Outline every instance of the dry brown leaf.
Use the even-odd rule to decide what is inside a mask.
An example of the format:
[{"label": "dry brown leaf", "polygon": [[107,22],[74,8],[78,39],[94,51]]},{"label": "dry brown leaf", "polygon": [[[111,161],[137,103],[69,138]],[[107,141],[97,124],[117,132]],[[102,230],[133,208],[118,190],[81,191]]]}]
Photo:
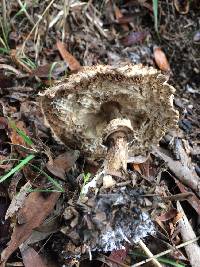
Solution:
[{"label": "dry brown leaf", "polygon": [[200,215],[200,200],[195,194],[190,191],[190,189],[189,189],[176,179],[174,178],[176,177],[173,177],[177,185],[182,193],[191,193],[193,194],[190,198],[186,199],[199,215]]},{"label": "dry brown leaf", "polygon": [[57,41],[57,44],[56,44],[60,54],[61,54],[62,57],[67,63],[68,64],[71,71],[78,71],[81,67],[80,63],[77,60],[77,59],[66,50],[64,45],[61,41]]},{"label": "dry brown leaf", "polygon": [[116,20],[117,20],[122,17],[123,17],[123,14],[122,14],[120,9],[115,5],[114,8],[115,16]]},{"label": "dry brown leaf", "polygon": [[13,216],[22,206],[25,200],[25,199],[29,192],[28,193],[28,189],[32,188],[31,187],[31,186],[30,182],[27,182],[22,188],[21,186],[20,192],[14,196],[9,207],[8,208],[7,212],[6,213],[5,219],[9,219],[8,218]]},{"label": "dry brown leaf", "polygon": [[174,217],[173,222],[174,226],[178,221],[179,223],[179,220],[183,217],[183,213],[179,212],[178,212],[176,216]]},{"label": "dry brown leaf", "polygon": [[189,11],[189,0],[174,0],[174,5],[177,11],[181,14],[187,14]]},{"label": "dry brown leaf", "polygon": [[[26,157],[27,153],[22,151],[22,149],[19,149],[18,145],[19,146],[27,147],[27,143],[25,141],[22,137],[22,136],[19,135],[15,129],[14,129],[8,124],[9,127],[11,131],[10,137],[12,144],[16,145],[16,150],[17,148],[18,153],[20,153],[20,155],[24,157],[25,155]],[[19,121],[15,122],[16,127],[21,130],[28,136],[30,135],[30,134],[26,128],[24,122],[22,121]]]},{"label": "dry brown leaf", "polygon": [[25,249],[21,248],[20,249],[23,260],[24,266],[27,267],[47,267],[47,266],[44,262],[43,258],[31,247],[28,247],[28,245]]},{"label": "dry brown leaf", "polygon": [[13,230],[12,234],[11,239],[8,244],[7,248],[4,249],[1,255],[1,267],[5,266],[6,262],[12,253],[31,235],[33,229],[41,225],[41,224],[46,218],[52,210],[60,195],[60,193],[55,192],[45,197],[41,192],[31,192],[26,199],[23,208],[20,209],[17,217],[18,221]]},{"label": "dry brown leaf", "polygon": [[56,62],[57,64],[56,63],[53,69],[52,68],[52,64],[49,63],[44,65],[39,66],[35,69],[32,72],[31,76],[36,76],[40,78],[49,78],[49,76],[54,79],[58,79],[58,76],[63,72],[66,70],[67,66],[66,62],[62,61],[60,62]]},{"label": "dry brown leaf", "polygon": [[65,173],[71,169],[75,162],[78,158],[80,154],[79,151],[75,150],[71,151],[69,151],[62,154],[55,158],[52,163],[50,162],[47,163],[46,166],[49,171],[56,176],[62,179],[66,178],[65,177]]},{"label": "dry brown leaf", "polygon": [[134,170],[141,174],[142,174],[140,167],[140,165],[138,164],[133,163],[132,165]]},{"label": "dry brown leaf", "polygon": [[[114,7],[115,17],[118,22],[123,18],[123,14],[122,14],[120,9],[115,5]],[[123,22],[125,23],[122,23],[122,28],[125,30],[123,31],[128,31],[129,29],[128,24],[127,26],[127,22]]]},{"label": "dry brown leaf", "polygon": [[158,218],[157,216],[155,219],[155,221],[160,227],[163,231],[165,233],[166,237],[168,237],[168,233],[166,228],[163,222],[161,222]]},{"label": "dry brown leaf", "polygon": [[170,72],[170,67],[169,63],[165,54],[160,47],[155,46],[153,50],[154,53],[154,57],[156,64],[160,70],[168,72]]},{"label": "dry brown leaf", "polygon": [[148,34],[149,33],[145,31],[142,31],[138,32],[132,32],[121,40],[122,44],[125,46],[130,46],[137,43],[141,43],[144,42],[144,41],[146,38]]},{"label": "dry brown leaf", "polygon": [[177,215],[177,210],[173,208],[170,209],[170,210],[164,213],[158,217],[159,220],[163,222],[169,220],[173,218]]}]

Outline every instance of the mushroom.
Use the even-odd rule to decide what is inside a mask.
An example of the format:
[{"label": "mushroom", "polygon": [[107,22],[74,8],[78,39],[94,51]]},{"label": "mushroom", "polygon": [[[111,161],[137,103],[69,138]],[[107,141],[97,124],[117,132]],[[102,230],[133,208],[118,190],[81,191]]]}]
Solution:
[{"label": "mushroom", "polygon": [[127,165],[128,157],[134,162],[140,163],[145,161],[153,145],[157,145],[159,141],[166,132],[177,124],[178,116],[177,111],[173,109],[173,94],[175,90],[173,87],[166,83],[166,78],[157,70],[151,67],[144,67],[140,65],[128,65],[116,67],[110,66],[98,65],[90,67],[84,67],[77,73],[70,76],[51,88],[45,91],[41,98],[41,105],[46,122],[51,129],[56,139],[71,148],[80,150],[85,156],[96,160],[105,158],[104,165],[104,169],[107,174],[123,175]]},{"label": "mushroom", "polygon": [[[100,250],[105,252],[123,248],[126,243],[136,243],[149,234],[154,234],[155,230],[154,225],[148,213],[144,211],[142,205],[145,192],[142,187],[118,186],[132,180],[132,176],[126,172],[128,158],[133,162],[141,162],[145,160],[153,145],[157,145],[165,132],[177,125],[178,113],[173,108],[173,96],[174,88],[166,83],[166,78],[158,71],[153,68],[139,65],[129,65],[116,67],[99,65],[91,67],[84,67],[77,73],[70,76],[44,92],[41,98],[41,104],[44,116],[56,139],[73,149],[77,149],[86,156],[96,160],[105,159],[103,165],[90,182],[83,186],[79,198],[72,208],[77,210],[75,224],[73,217],[70,223],[70,218],[66,217],[68,228],[61,230],[76,244],[87,245],[92,251]],[[121,178],[127,180],[119,183]]]}]

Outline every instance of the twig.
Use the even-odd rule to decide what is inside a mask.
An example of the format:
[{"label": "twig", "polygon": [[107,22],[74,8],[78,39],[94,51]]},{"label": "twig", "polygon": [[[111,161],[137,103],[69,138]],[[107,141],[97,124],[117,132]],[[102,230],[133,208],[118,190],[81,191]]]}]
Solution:
[{"label": "twig", "polygon": [[[177,211],[183,214],[183,216],[179,221],[179,225],[182,238],[183,241],[186,241],[191,240],[191,239],[196,237],[196,235],[193,230],[191,225],[180,203],[181,202],[177,202]],[[191,266],[194,267],[199,267],[200,265],[200,257],[199,259],[200,252],[200,248],[197,243],[198,242],[194,242],[186,247],[185,250],[190,262]]]},{"label": "twig", "polygon": [[[156,147],[154,147],[153,155],[154,153],[154,155],[159,157],[164,160],[167,164],[169,168],[176,176],[182,183],[188,186],[192,189],[200,196],[200,179],[196,173],[190,168],[189,169],[188,163],[186,160],[183,162],[173,160],[173,159],[166,154],[164,149]],[[182,148],[181,153],[183,156],[185,153],[185,159],[187,156],[184,150]]]},{"label": "twig", "polygon": [[147,247],[144,242],[140,239],[139,243],[138,243],[139,245],[149,258],[151,258],[152,258],[152,263],[153,262],[155,266],[159,267],[163,267],[162,266],[158,261],[156,258],[153,258],[152,257],[154,256],[151,252]]},{"label": "twig", "polygon": [[108,38],[108,37],[104,30],[103,30],[101,25],[99,25],[99,21],[98,18],[93,16],[93,19],[88,12],[85,12],[85,14],[87,18],[90,22],[94,24],[94,25],[102,36],[106,38]]},{"label": "twig", "polygon": [[176,249],[181,248],[188,245],[193,243],[200,239],[200,236],[197,236],[199,237],[190,240],[179,245],[167,250],[157,254],[152,257],[151,257],[148,259],[144,260],[140,262],[130,266],[131,267],[137,267],[142,265],[146,263],[151,261],[152,260],[160,257],[170,253],[171,252],[175,251]]},{"label": "twig", "polygon": [[21,53],[23,54],[23,52],[25,45],[27,41],[30,37],[31,35],[39,24],[40,22],[43,18],[43,17],[51,6],[55,0],[52,0],[46,8],[42,14],[39,18],[37,22],[35,24],[30,32],[24,41],[21,49],[20,52]]},{"label": "twig", "polygon": [[17,0],[18,3],[23,10],[23,11],[30,23],[34,26],[35,24],[33,20],[26,10],[22,2],[20,1],[22,0]]}]

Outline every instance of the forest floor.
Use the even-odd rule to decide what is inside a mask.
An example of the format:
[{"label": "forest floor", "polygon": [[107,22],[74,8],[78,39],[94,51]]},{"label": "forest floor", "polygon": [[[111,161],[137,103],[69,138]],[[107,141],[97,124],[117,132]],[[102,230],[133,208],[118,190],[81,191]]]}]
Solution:
[{"label": "forest floor", "polygon": [[[162,0],[158,1],[142,0],[101,1],[57,0],[23,0],[2,0],[0,8],[0,214],[0,236],[1,266],[23,266],[27,267],[38,266],[138,266],[200,266],[199,248],[200,228],[200,96],[200,8],[198,0]],[[80,193],[82,185],[86,183],[88,178],[94,176],[100,165],[94,162],[89,161],[55,140],[49,128],[45,125],[39,102],[39,96],[46,89],[65,77],[77,72],[83,66],[91,66],[99,64],[109,65],[130,64],[140,64],[157,68],[168,77],[168,83],[175,87],[174,106],[179,112],[178,129],[167,133],[160,142],[160,146],[157,151],[153,151],[148,160],[140,164],[128,163],[129,172],[137,173],[141,187],[145,187],[147,182],[150,193],[144,198],[156,230],[156,234],[145,238],[141,244],[128,244],[125,248],[110,252],[83,250],[74,237],[75,233],[66,234],[68,216],[66,203],[72,203]],[[158,194],[169,201],[160,203],[158,212],[154,213],[155,205],[152,195]],[[77,210],[73,211],[72,217],[75,224]],[[147,259],[162,252],[164,253],[148,261]]]}]

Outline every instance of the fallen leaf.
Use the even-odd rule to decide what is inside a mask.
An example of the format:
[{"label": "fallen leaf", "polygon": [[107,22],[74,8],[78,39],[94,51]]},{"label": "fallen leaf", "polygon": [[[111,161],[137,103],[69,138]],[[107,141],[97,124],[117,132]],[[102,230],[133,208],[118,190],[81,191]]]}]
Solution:
[{"label": "fallen leaf", "polygon": [[163,222],[169,220],[173,218],[177,215],[177,210],[173,208],[170,209],[170,210],[166,212],[159,216],[158,217],[159,220]]},{"label": "fallen leaf", "polygon": [[183,217],[183,213],[179,212],[178,212],[176,216],[174,217],[173,222],[174,225],[178,223],[176,222],[180,222],[178,221]]},{"label": "fallen leaf", "polygon": [[174,0],[174,5],[177,11],[181,14],[187,14],[189,11],[189,0]]},{"label": "fallen leaf", "polygon": [[134,22],[134,17],[130,15],[128,16],[122,16],[119,18],[118,19],[118,23],[121,24],[126,24],[127,23]]},{"label": "fallen leaf", "polygon": [[[21,156],[26,156],[27,154],[26,152],[22,151],[19,146],[25,147],[26,148],[28,144],[27,145],[26,138],[31,141],[31,139],[29,137],[30,134],[29,133],[25,126],[24,122],[22,121],[12,122],[12,121],[8,124],[10,131],[10,138],[13,145],[16,145],[16,149]],[[24,134],[22,135],[20,135],[19,132],[19,131]],[[13,123],[13,127],[12,125]]]},{"label": "fallen leaf", "polygon": [[145,31],[141,32],[143,31],[139,32],[132,32],[121,40],[122,44],[125,46],[130,46],[137,43],[141,43],[144,42],[144,41],[146,38],[148,34],[149,33]]},{"label": "fallen leaf", "polygon": [[66,50],[64,45],[61,41],[57,41],[57,46],[58,50],[62,57],[67,63],[68,64],[71,71],[78,71],[81,67],[80,63],[77,60],[77,59]]},{"label": "fallen leaf", "polygon": [[25,199],[29,192],[28,193],[28,189],[32,188],[31,187],[31,186],[30,182],[28,182],[23,186],[22,186],[18,194],[15,195],[12,200],[10,206],[9,206],[5,216],[5,219],[9,219],[8,218],[13,216],[22,206],[25,200]]},{"label": "fallen leaf", "polygon": [[[108,256],[110,257],[108,257],[104,255],[106,259],[110,261],[112,263],[111,266],[113,267],[117,267],[122,266],[119,264],[123,264],[127,256],[128,252],[128,247],[124,249],[116,250],[112,251],[110,255]],[[104,267],[108,265],[104,263],[100,266],[103,267]]]},{"label": "fallen leaf", "polygon": [[49,77],[54,79],[58,79],[59,75],[64,72],[67,68],[67,66],[66,62],[62,61],[58,62],[55,62],[51,64],[47,64],[39,66],[35,69],[33,70],[31,75],[29,76],[36,76],[40,78],[49,78]]},{"label": "fallen leaf", "polygon": [[137,164],[133,163],[132,165],[134,170],[141,174],[142,174],[141,169],[139,164]]},{"label": "fallen leaf", "polygon": [[25,248],[20,248],[21,253],[23,261],[25,267],[47,267],[47,265],[45,264],[43,259],[41,255],[37,254],[39,253],[37,252],[31,247],[26,246]]},{"label": "fallen leaf", "polygon": [[42,78],[47,78],[49,74],[51,68],[51,64],[44,64],[46,65],[39,66],[35,69],[33,70],[30,76],[30,77],[35,76]]},{"label": "fallen leaf", "polygon": [[168,72],[170,72],[170,66],[168,62],[167,58],[165,54],[161,49],[160,47],[155,46],[153,50],[154,56],[155,61],[157,66],[158,66],[160,70]]},{"label": "fallen leaf", "polygon": [[13,230],[12,234],[11,239],[7,245],[9,245],[3,251],[1,255],[1,263],[2,261],[1,267],[3,267],[10,256],[24,241],[26,241],[31,234],[33,229],[40,226],[41,224],[46,218],[52,210],[58,199],[61,193],[54,192],[45,197],[41,192],[33,192],[29,194],[24,203],[24,205],[19,211],[17,217],[17,222]]},{"label": "fallen leaf", "polygon": [[[122,14],[120,9],[115,5],[114,6],[115,17],[119,24],[120,22],[120,20],[125,17],[122,15],[124,14]],[[128,31],[129,29],[128,24],[127,26],[127,22],[121,22],[122,25],[123,23],[122,28],[125,30],[123,31]]]},{"label": "fallen leaf", "polygon": [[65,179],[65,173],[69,171],[71,169],[75,162],[78,158],[80,154],[78,150],[71,150],[60,155],[53,160],[53,162],[48,162],[46,165],[47,169],[54,175],[62,179]]},{"label": "fallen leaf", "polygon": [[191,193],[193,194],[190,198],[186,199],[190,205],[194,208],[196,212],[200,215],[200,199],[185,186],[179,181],[174,177],[172,178],[174,179],[176,183],[179,188],[179,190],[183,193]]}]

